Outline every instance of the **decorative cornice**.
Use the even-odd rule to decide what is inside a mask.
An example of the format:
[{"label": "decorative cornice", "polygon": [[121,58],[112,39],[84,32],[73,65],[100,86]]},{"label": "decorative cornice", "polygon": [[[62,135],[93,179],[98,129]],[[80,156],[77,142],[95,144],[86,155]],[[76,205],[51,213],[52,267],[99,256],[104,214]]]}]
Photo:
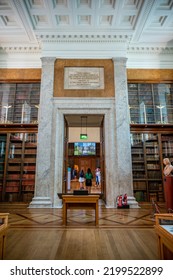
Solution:
[{"label": "decorative cornice", "polygon": [[143,46],[144,47],[138,46],[129,46],[127,49],[127,53],[132,54],[137,54],[141,53],[146,54],[173,54],[173,47],[163,47]]},{"label": "decorative cornice", "polygon": [[[173,47],[156,47],[148,46],[144,47],[140,46],[131,46],[127,47],[127,53],[132,54],[146,53],[148,54],[152,53],[159,54],[173,54]],[[40,46],[24,46],[18,45],[20,46],[15,45],[13,46],[0,46],[0,52],[3,53],[32,53],[30,54],[37,53],[35,54],[41,53],[42,49]],[[99,36],[97,42],[95,38],[95,41],[91,40],[88,37],[88,43],[94,42],[92,43],[101,42],[106,42],[108,43],[117,41],[115,35],[114,39],[109,39],[102,37],[99,40]],[[78,38],[74,41],[76,42],[80,42],[79,41],[83,42],[82,38]],[[69,44],[71,42],[73,42],[73,40],[69,40]],[[86,44],[86,40],[85,38],[85,42]],[[63,41],[62,39],[62,43],[64,43]],[[56,39],[54,42],[57,41]],[[120,38],[119,41],[120,43]]]},{"label": "decorative cornice", "polygon": [[33,53],[31,54],[36,53],[41,53],[41,48],[38,46],[24,46],[18,45],[20,46],[15,45],[17,46],[0,46],[0,53],[4,53],[2,52],[7,53]]},{"label": "decorative cornice", "polygon": [[51,35],[49,34],[40,34],[42,35],[37,35],[37,38],[38,42],[45,42],[49,43],[53,42],[62,43],[71,43],[75,42],[86,43],[92,43],[101,42],[105,43],[116,42],[128,42],[131,40],[131,36],[125,35],[115,35],[109,34],[111,35],[99,34],[55,34],[57,35],[53,34]]}]

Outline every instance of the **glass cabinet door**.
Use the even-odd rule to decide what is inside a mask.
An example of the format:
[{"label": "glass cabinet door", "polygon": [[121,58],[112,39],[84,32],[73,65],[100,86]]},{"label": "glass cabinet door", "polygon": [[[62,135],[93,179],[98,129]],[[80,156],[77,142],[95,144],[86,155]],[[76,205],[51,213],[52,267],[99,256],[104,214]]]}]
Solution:
[{"label": "glass cabinet door", "polygon": [[161,159],[160,157],[161,153],[160,152],[160,148],[158,138],[158,134],[154,134],[150,133],[152,134],[145,134],[145,138],[146,156],[147,176],[148,180],[148,189],[149,201],[152,201],[153,198],[156,201],[164,201],[164,196],[163,192],[162,179]]},{"label": "glass cabinet door", "polygon": [[22,181],[22,200],[26,202],[31,201],[34,193],[35,183],[35,175],[36,163],[37,143],[37,133],[25,133],[24,136],[24,145],[23,162]]},{"label": "glass cabinet door", "polygon": [[161,148],[159,142],[158,134],[150,133],[131,133],[131,143],[132,163],[133,181],[134,195],[138,201],[152,201],[153,199],[156,201],[164,201],[164,196],[162,180],[162,176],[161,157],[160,158],[161,152]]},{"label": "glass cabinet door", "polygon": [[171,134],[164,134],[166,135],[161,135],[162,149],[162,154],[163,158],[169,158],[172,164],[173,164],[173,135]]},{"label": "glass cabinet door", "polygon": [[9,136],[8,156],[7,162],[6,173],[6,187],[5,192],[6,192],[5,196],[5,200],[10,201],[18,201],[19,199],[19,195],[21,183],[21,177],[22,157],[22,149],[23,137],[23,133],[10,133]]},{"label": "glass cabinet door", "polygon": [[0,200],[2,200],[3,183],[4,177],[4,171],[5,161],[6,145],[6,141],[7,135],[5,134],[0,134]]},{"label": "glass cabinet door", "polygon": [[37,153],[37,133],[7,133],[6,135],[0,134],[0,200],[3,201],[15,202],[17,201],[30,202],[34,194],[35,184],[36,155]]},{"label": "glass cabinet door", "polygon": [[151,84],[153,83],[128,83],[128,96],[129,104],[130,124],[162,124],[173,123],[173,83],[165,84],[157,83]]},{"label": "glass cabinet door", "polygon": [[146,172],[145,159],[144,140],[144,135],[141,133],[132,133],[131,136],[131,144],[132,162],[133,182],[134,194],[138,202],[139,201],[143,201],[147,200],[147,188],[146,179],[147,175]]}]

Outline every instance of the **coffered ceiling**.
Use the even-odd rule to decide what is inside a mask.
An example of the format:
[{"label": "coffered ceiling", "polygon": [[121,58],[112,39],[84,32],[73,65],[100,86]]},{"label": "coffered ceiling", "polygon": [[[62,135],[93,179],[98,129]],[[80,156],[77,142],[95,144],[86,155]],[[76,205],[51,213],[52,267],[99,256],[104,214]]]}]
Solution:
[{"label": "coffered ceiling", "polygon": [[127,67],[156,68],[173,68],[173,0],[0,0],[0,67],[6,68],[15,67],[41,67],[40,57],[45,56],[51,56],[63,58],[110,58],[118,56],[125,56],[128,58],[127,63]]}]

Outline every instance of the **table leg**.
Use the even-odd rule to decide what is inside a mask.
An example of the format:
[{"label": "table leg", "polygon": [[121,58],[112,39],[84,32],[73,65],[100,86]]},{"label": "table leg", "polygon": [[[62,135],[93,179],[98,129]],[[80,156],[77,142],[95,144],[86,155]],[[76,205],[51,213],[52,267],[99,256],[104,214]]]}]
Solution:
[{"label": "table leg", "polygon": [[97,200],[95,207],[95,223],[97,227],[98,225],[98,202]]},{"label": "table leg", "polygon": [[67,206],[65,202],[64,201],[63,208],[63,224],[66,225],[67,225]]}]

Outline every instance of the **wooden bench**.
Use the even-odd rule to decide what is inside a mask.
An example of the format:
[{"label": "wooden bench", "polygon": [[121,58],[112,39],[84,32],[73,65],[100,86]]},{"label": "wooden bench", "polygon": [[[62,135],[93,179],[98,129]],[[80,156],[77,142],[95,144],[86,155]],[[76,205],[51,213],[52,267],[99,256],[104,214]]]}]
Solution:
[{"label": "wooden bench", "polygon": [[67,225],[67,210],[73,208],[90,208],[95,210],[95,224],[97,227],[98,223],[98,207],[99,195],[62,195],[63,203],[63,224],[66,225]]},{"label": "wooden bench", "polygon": [[5,250],[6,236],[8,225],[8,217],[9,213],[0,213],[0,259],[3,260],[4,258]]}]

